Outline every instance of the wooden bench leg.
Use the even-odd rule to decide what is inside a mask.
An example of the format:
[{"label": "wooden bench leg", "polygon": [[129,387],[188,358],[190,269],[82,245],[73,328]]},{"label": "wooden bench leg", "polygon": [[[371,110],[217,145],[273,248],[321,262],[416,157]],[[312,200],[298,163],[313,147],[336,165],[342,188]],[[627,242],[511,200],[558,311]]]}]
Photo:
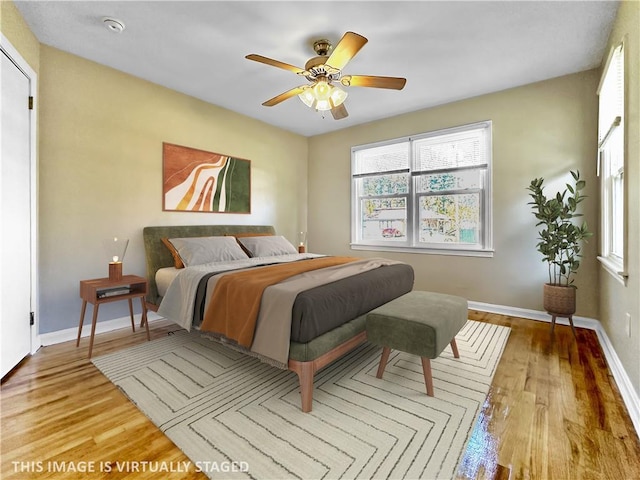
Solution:
[{"label": "wooden bench leg", "polygon": [[422,364],[427,394],[427,395],[432,397],[434,396],[433,385],[432,373],[431,368],[430,359],[425,357],[421,357]]},{"label": "wooden bench leg", "polygon": [[390,348],[385,346],[383,349],[378,369],[376,377],[380,379],[384,376],[383,375],[391,350]]},{"label": "wooden bench leg", "polygon": [[450,343],[454,356],[454,358],[460,358],[459,352],[458,350],[456,341],[454,337]]}]

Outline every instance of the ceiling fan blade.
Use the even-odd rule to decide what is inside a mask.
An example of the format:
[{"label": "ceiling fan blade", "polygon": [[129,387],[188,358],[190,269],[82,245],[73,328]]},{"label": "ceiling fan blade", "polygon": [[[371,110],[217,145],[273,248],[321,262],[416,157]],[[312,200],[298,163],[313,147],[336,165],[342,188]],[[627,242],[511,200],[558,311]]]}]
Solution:
[{"label": "ceiling fan blade", "polygon": [[337,120],[345,118],[348,116],[348,113],[345,106],[344,107],[344,103],[343,103],[338,106],[331,109],[331,113],[334,119]]},{"label": "ceiling fan blade", "polygon": [[278,104],[294,96],[299,94],[303,91],[306,86],[302,86],[296,87],[281,94],[267,101],[262,104],[264,106],[273,106]]},{"label": "ceiling fan blade", "polygon": [[360,35],[353,32],[346,32],[333,51],[325,63],[326,64],[338,70],[342,70],[347,63],[351,60],[368,41],[368,39]]},{"label": "ceiling fan blade", "polygon": [[400,90],[403,89],[406,83],[406,79],[398,77],[371,76],[363,75],[348,75],[341,78],[340,81],[344,86],[351,86],[368,87],[392,89]]},{"label": "ceiling fan blade", "polygon": [[302,75],[306,75],[310,73],[301,68],[263,56],[255,54],[250,54],[244,58],[255,61],[261,63],[273,66],[293,72]]}]

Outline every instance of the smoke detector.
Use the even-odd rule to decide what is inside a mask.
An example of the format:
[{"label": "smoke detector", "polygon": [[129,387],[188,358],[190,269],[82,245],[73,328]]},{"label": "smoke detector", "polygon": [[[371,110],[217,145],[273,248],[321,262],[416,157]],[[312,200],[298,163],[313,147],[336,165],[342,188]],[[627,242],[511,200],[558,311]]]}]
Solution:
[{"label": "smoke detector", "polygon": [[107,29],[115,33],[121,33],[125,28],[125,26],[123,22],[119,20],[112,18],[106,17],[104,18],[103,19],[103,23]]}]

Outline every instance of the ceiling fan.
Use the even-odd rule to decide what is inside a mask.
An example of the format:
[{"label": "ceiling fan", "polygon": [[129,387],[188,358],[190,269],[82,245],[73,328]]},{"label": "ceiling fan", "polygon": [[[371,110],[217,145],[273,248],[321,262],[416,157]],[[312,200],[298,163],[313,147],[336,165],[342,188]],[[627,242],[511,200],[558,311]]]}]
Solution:
[{"label": "ceiling fan", "polygon": [[362,75],[343,75],[342,70],[367,42],[367,38],[353,32],[346,32],[329,56],[333,45],[326,39],[319,40],[314,43],[314,50],[317,55],[306,62],[304,69],[266,57],[255,54],[246,55],[247,59],[284,69],[305,77],[311,83],[293,88],[264,102],[263,106],[274,106],[296,95],[310,108],[323,111],[330,110],[335,120],[347,117],[348,113],[343,103],[347,96],[346,92],[332,83],[337,82],[346,87],[355,86],[401,90],[406,84],[406,78]]}]

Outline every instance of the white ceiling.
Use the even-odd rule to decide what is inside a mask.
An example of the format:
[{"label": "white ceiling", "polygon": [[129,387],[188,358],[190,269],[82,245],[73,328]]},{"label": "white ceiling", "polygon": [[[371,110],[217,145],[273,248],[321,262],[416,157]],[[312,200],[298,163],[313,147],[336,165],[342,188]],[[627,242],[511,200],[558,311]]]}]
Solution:
[{"label": "white ceiling", "polygon": [[[40,42],[299,134],[311,136],[375,120],[504,89],[594,68],[600,65],[618,5],[618,1],[407,1],[329,1],[319,2],[297,1],[14,1]],[[336,122],[330,114],[323,118],[294,97],[274,107],[263,107],[261,103],[293,87],[304,84],[306,80],[288,71],[244,59],[247,54],[255,53],[300,67],[315,54],[311,46],[316,39],[327,38],[335,45],[346,31],[355,31],[370,40],[343,70],[343,74],[395,76],[408,78],[406,87],[401,91],[350,86],[345,104],[350,116]],[[126,29],[120,35],[107,30],[101,20],[111,16],[124,22]]]}]

